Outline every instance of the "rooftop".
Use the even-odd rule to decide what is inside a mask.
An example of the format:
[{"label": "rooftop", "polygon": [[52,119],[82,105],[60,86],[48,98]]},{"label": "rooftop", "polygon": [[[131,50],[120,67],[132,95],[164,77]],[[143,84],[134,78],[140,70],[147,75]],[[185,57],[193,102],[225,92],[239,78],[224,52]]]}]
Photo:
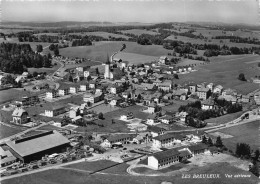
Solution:
[{"label": "rooftop", "polygon": [[65,137],[63,135],[56,131],[48,131],[50,132],[46,132],[28,137],[23,138],[18,140],[5,142],[7,143],[6,144],[21,156],[27,156],[36,153],[53,148],[61,145],[68,144],[70,141]]},{"label": "rooftop", "polygon": [[153,156],[158,160],[161,160],[169,158],[173,156],[176,156],[180,154],[178,150],[179,149],[174,148],[173,149],[165,150],[167,151],[158,152],[152,155]]}]

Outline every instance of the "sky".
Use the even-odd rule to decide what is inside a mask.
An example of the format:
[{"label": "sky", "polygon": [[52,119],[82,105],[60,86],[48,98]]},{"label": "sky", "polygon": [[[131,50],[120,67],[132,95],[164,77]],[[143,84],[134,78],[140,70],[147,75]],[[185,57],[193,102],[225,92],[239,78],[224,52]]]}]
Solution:
[{"label": "sky", "polygon": [[98,21],[121,22],[138,22],[147,23],[170,22],[184,22],[188,21],[201,22],[216,22],[233,23],[260,24],[259,19],[258,10],[259,4],[258,0],[194,0],[113,0],[72,0],[68,1],[60,0],[49,0],[45,1],[35,0],[18,0],[12,1],[2,0],[1,5],[2,13],[1,17],[2,21],[21,21],[25,22],[29,21],[40,22],[71,21]]}]

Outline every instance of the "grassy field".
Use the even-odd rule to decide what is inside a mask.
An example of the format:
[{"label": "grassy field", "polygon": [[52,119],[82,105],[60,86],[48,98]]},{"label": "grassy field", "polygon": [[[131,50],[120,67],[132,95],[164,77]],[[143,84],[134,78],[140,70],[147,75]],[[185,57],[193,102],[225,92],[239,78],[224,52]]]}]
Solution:
[{"label": "grassy field", "polygon": [[226,45],[230,47],[235,47],[242,48],[246,47],[247,48],[254,47],[258,47],[259,45],[250,44],[244,43],[235,43],[231,42],[227,39],[222,39],[222,41],[224,42],[220,43],[220,39],[209,39],[206,41],[203,39],[198,39],[182,36],[176,36],[172,35],[168,37],[164,40],[172,40],[181,41],[185,43],[198,44],[216,44],[221,46]]},{"label": "grassy field", "polygon": [[6,137],[8,137],[23,131],[23,129],[18,127],[14,128],[0,124],[0,139],[2,139]]},{"label": "grassy field", "polygon": [[133,29],[129,30],[120,31],[123,33],[133,34],[139,36],[142,34],[156,35],[159,34],[159,33],[152,31],[141,29]]},{"label": "grassy field", "polygon": [[214,126],[217,125],[224,124],[233,120],[241,116],[244,112],[245,111],[239,111],[241,112],[231,113],[233,114],[228,114],[215,118],[213,118],[205,120],[206,123],[207,121],[208,125]]},{"label": "grassy field", "polygon": [[61,33],[37,33],[39,34],[34,34],[34,36],[40,36],[44,35],[49,36],[57,36]]},{"label": "grassy field", "polygon": [[243,55],[239,57],[228,56],[226,57],[221,57],[221,59],[215,58],[212,59],[210,64],[205,65],[201,65],[195,68],[199,71],[194,72],[184,75],[180,75],[179,78],[180,78],[178,82],[183,84],[184,83],[193,82],[197,83],[206,82],[213,82],[214,84],[218,84],[223,85],[224,88],[232,88],[243,94],[247,94],[252,91],[259,88],[259,85],[254,83],[241,81],[237,79],[240,73],[244,73],[246,78],[246,79],[250,79],[256,75],[259,75],[259,69],[255,66],[258,64],[254,63],[249,64],[245,62],[247,62],[256,60],[260,59],[259,56],[252,55],[248,56]]},{"label": "grassy field", "polygon": [[[218,184],[218,183],[225,184],[243,184],[247,183],[254,184],[260,180],[252,174],[250,178],[236,178],[228,179],[230,178],[225,178],[225,174],[233,174],[231,175],[240,174],[250,174],[249,172],[241,170],[230,165],[226,163],[221,163],[197,168],[192,170],[188,172],[183,172],[179,174],[171,176],[135,176],[127,174],[121,174],[117,175],[112,173],[113,174],[100,174],[98,173],[91,175],[87,173],[79,172],[70,170],[56,169],[49,170],[33,174],[2,181],[2,184],[45,184],[49,183],[54,184],[66,184],[70,183],[79,184],[87,183],[96,184],[109,184],[107,183],[120,184],[122,183],[127,184],[142,184],[146,183],[153,184],[159,184],[163,182],[169,182],[181,184],[193,183],[194,184],[207,184],[211,183]],[[210,179],[205,178],[201,179],[196,179],[192,178],[194,173],[199,174],[220,174],[221,178],[217,179]],[[191,178],[182,178],[182,174],[190,174]]]},{"label": "grassy field", "polygon": [[258,149],[260,145],[259,140],[259,132],[260,124],[259,126],[259,121],[260,120],[256,121],[240,125],[223,129],[222,129],[215,132],[220,132],[226,134],[234,136],[231,138],[223,139],[224,146],[225,144],[227,148],[232,150],[235,151],[236,145],[238,143],[246,143],[250,145],[251,149]]},{"label": "grassy field", "polygon": [[129,37],[125,35],[116,34],[105,32],[86,32],[82,33],[71,33],[68,35],[77,35],[86,36],[84,35],[93,36],[91,35],[95,36],[98,36],[108,39],[109,37],[122,38],[128,39]]},{"label": "grassy field", "polygon": [[[127,124],[126,122],[119,120],[120,116],[124,114],[125,115],[126,115],[130,112],[131,112],[135,115],[133,116],[140,119],[146,119],[149,114],[141,112],[141,110],[143,107],[135,105],[136,106],[132,106],[125,108],[123,108],[116,110],[110,112],[104,113],[104,119],[102,120],[99,119],[94,122],[100,125],[102,125],[105,127],[100,127],[96,125],[89,125],[86,127],[87,131],[103,132],[107,132],[111,133],[116,132],[130,132],[130,129],[128,129]],[[84,132],[85,128],[83,127],[79,127],[74,130],[77,131]],[[115,123],[113,125],[112,123],[112,119],[114,119]]]},{"label": "grassy field", "polygon": [[178,66],[183,66],[194,65],[192,64],[196,65],[194,64],[199,65],[205,63],[202,61],[187,59],[182,59],[182,61],[181,61],[175,65]]},{"label": "grassy field", "polygon": [[116,54],[114,58],[122,59],[124,61],[128,61],[130,65],[131,64],[141,64],[149,62],[155,61],[159,59],[158,57],[145,55],[130,53],[122,52],[120,52]]},{"label": "grassy field", "polygon": [[14,100],[12,99],[17,99],[18,97],[22,97],[28,95],[29,93],[29,92],[21,90],[16,89],[14,88],[10,88],[12,89],[4,90],[0,91],[0,103],[5,103],[3,102]]},{"label": "grassy field", "polygon": [[14,33],[15,34],[19,32],[29,32],[33,30],[25,29],[8,29],[10,28],[5,29],[1,28],[0,33],[9,34]]},{"label": "grassy field", "polygon": [[[108,160],[98,160],[100,161],[86,162],[82,162],[66,166],[64,167],[69,168],[73,168],[82,170],[95,172],[100,170],[105,169],[105,170],[101,171],[103,172],[110,173],[127,174],[126,170],[129,165],[124,163],[119,165],[116,165],[119,163]],[[115,165],[117,166],[113,167],[111,167]],[[108,168],[109,166],[110,168]],[[107,167],[108,169],[106,169]]]},{"label": "grassy field", "polygon": [[178,100],[172,102],[174,103],[171,105],[166,106],[162,107],[162,109],[168,112],[169,112],[173,113],[178,111],[178,110],[181,105],[186,105],[190,102],[186,101],[176,101]]},{"label": "grassy field", "polygon": [[122,52],[130,53],[160,57],[158,56],[167,55],[170,51],[165,49],[161,46],[155,45],[149,45],[145,46],[139,45],[138,44],[134,42],[110,41],[104,41],[102,42],[97,42],[93,44],[95,45],[90,46],[70,47],[68,48],[60,49],[60,53],[62,56],[74,58],[77,57],[82,58],[86,58],[98,61],[105,62],[107,58],[107,54],[111,56],[114,52],[116,52],[121,49],[123,43],[127,44],[126,45],[126,49]]}]

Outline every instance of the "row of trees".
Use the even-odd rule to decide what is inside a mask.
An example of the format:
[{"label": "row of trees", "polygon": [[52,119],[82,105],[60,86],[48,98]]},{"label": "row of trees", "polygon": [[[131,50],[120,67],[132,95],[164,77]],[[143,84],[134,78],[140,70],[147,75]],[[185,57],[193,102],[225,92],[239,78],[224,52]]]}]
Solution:
[{"label": "row of trees", "polygon": [[207,125],[203,122],[203,121],[207,119],[212,118],[218,117],[225,114],[226,113],[233,113],[238,112],[242,110],[242,105],[240,104],[232,104],[232,103],[225,100],[220,100],[216,99],[215,102],[217,107],[216,109],[202,110],[201,107],[201,102],[199,101],[194,102],[189,104],[180,106],[178,110],[180,112],[184,111],[188,113],[188,115],[185,123],[189,126],[199,128]]},{"label": "row of trees", "polygon": [[256,38],[252,38],[248,37],[249,38],[244,38],[236,36],[216,36],[215,39],[229,39],[231,43],[232,42],[237,43],[242,43],[253,44],[260,45],[260,40]]},{"label": "row of trees", "polygon": [[20,74],[27,70],[28,67],[33,67],[37,68],[46,67],[51,67],[51,59],[50,55],[46,56],[43,56],[37,53],[33,52],[30,45],[28,44],[5,43],[4,43],[0,43],[0,61],[1,59],[0,66],[0,70],[1,70],[8,73]]}]

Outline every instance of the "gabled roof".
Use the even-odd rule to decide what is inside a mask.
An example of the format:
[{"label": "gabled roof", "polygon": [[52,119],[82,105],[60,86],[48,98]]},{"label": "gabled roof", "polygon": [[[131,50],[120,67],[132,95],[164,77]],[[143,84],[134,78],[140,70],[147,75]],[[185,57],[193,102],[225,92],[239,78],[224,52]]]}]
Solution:
[{"label": "gabled roof", "polygon": [[152,132],[156,132],[157,133],[163,131],[165,131],[165,129],[160,127],[155,126],[151,126],[147,129],[150,130]]},{"label": "gabled roof", "polygon": [[178,156],[180,154],[178,150],[179,149],[174,148],[173,149],[165,150],[167,151],[158,152],[152,155],[153,156],[158,160],[161,160],[169,158],[173,156]]},{"label": "gabled roof", "polygon": [[188,156],[192,154],[187,150],[179,150],[179,154],[180,152],[179,156],[182,157]]},{"label": "gabled roof", "polygon": [[194,151],[205,149],[209,148],[207,147],[209,146],[203,143],[199,143],[199,144],[188,146],[189,150]]},{"label": "gabled roof", "polygon": [[173,134],[169,133],[167,134],[160,135],[158,136],[153,138],[153,139],[161,141],[172,138],[180,140],[186,136],[179,134]]},{"label": "gabled roof", "polygon": [[65,137],[63,135],[56,131],[49,131],[51,132],[46,132],[36,135],[24,138],[19,140],[13,141],[7,141],[6,144],[22,157],[37,153],[42,151],[46,150],[69,143],[70,141]]},{"label": "gabled roof", "polygon": [[118,141],[122,139],[128,138],[132,138],[132,135],[128,134],[120,134],[118,135],[113,135],[108,137],[107,140],[110,142]]},{"label": "gabled roof", "polygon": [[23,113],[27,113],[28,114],[24,109],[20,108],[17,108],[13,111],[12,116],[16,116],[21,117]]}]

